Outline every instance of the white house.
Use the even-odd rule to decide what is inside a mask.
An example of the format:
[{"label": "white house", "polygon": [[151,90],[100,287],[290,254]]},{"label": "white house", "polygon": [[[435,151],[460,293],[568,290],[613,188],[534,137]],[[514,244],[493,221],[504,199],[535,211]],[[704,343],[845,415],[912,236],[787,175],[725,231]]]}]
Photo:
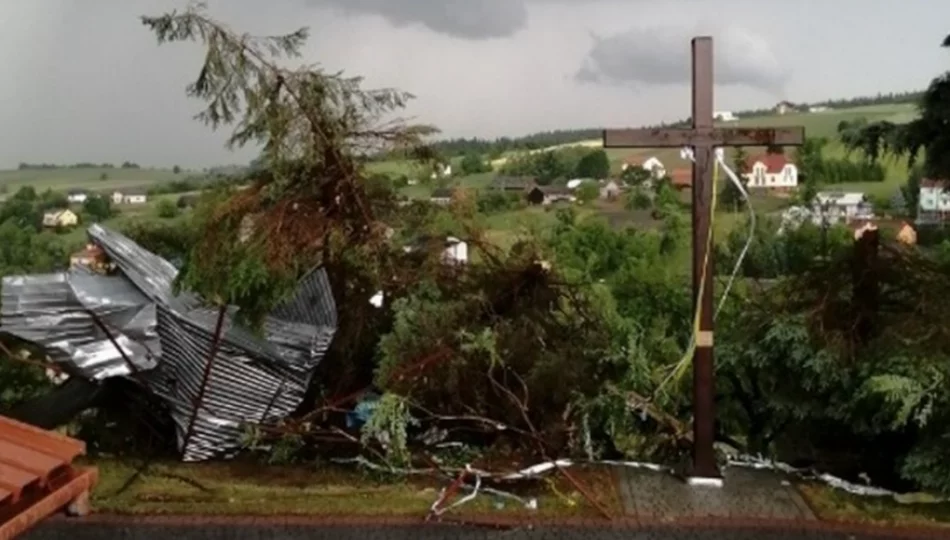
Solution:
[{"label": "white house", "polygon": [[725,122],[731,122],[739,120],[732,111],[716,111],[713,116],[715,120]]},{"label": "white house", "polygon": [[644,161],[641,167],[652,174],[654,178],[658,179],[666,176],[666,169],[662,162],[654,156],[652,156]]},{"label": "white house", "polygon": [[446,264],[466,264],[468,261],[468,247],[467,243],[455,237],[449,236],[446,240],[445,248],[442,255],[442,261]]},{"label": "white house", "polygon": [[830,110],[829,107],[825,106],[812,106],[808,109],[810,113],[815,113],[826,112]]},{"label": "white house", "polygon": [[783,154],[767,154],[757,157],[750,157],[747,161],[748,173],[744,174],[749,188],[793,188],[798,186],[798,170],[795,164],[787,159]]},{"label": "white house", "polygon": [[939,224],[943,224],[950,220],[950,182],[925,179],[920,182],[917,218],[916,223],[920,225]]},{"label": "white house", "polygon": [[619,196],[620,192],[620,186],[615,180],[611,180],[605,183],[600,186],[600,198],[606,200],[614,200]]},{"label": "white house", "polygon": [[71,203],[78,203],[80,204],[85,203],[89,196],[88,192],[81,190],[70,190],[67,195],[67,200]]},{"label": "white house", "polygon": [[874,218],[873,207],[865,194],[857,192],[846,193],[840,192],[819,192],[815,197],[813,210],[817,224],[827,223],[831,224],[843,222],[848,223],[858,220],[870,220]]},{"label": "white house", "polygon": [[142,191],[133,191],[123,192],[118,190],[113,192],[111,199],[113,204],[143,204],[147,202],[147,194]]}]

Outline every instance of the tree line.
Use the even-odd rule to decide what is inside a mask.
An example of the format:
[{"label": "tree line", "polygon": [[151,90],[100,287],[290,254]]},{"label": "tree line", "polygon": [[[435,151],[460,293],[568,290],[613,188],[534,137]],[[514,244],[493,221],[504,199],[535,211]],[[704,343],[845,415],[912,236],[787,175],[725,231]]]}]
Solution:
[{"label": "tree line", "polygon": [[20,162],[18,166],[18,170],[44,170],[67,169],[112,169],[116,168],[127,169],[137,169],[141,168],[139,164],[130,161],[126,161],[117,167],[112,163],[104,163],[82,162],[71,164],[39,163],[34,163]]},{"label": "tree line", "polygon": [[[493,159],[499,157],[505,152],[534,150],[559,145],[600,138],[602,134],[602,128],[585,128],[556,130],[539,132],[520,137],[501,137],[494,139],[474,138],[456,138],[437,141],[432,145],[436,152],[446,157],[461,156],[471,153],[484,154]],[[826,106],[832,108],[847,108],[863,106],[908,103],[918,102],[924,91],[909,91],[905,92],[877,93],[877,95],[825,100],[810,105],[817,106]],[[736,116],[741,118],[767,115],[772,113],[772,108],[762,108],[735,112]],[[674,122],[661,124],[653,127],[675,127],[689,122],[688,118]],[[381,160],[393,156],[380,156]]]}]

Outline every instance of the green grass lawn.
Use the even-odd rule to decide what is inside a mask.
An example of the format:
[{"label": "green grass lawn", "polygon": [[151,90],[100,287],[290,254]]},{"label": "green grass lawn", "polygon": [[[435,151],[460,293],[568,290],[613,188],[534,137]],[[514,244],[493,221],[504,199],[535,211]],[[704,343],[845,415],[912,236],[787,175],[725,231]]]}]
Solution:
[{"label": "green grass lawn", "polygon": [[[105,226],[114,229],[119,230],[124,226],[139,220],[152,221],[172,221],[182,219],[187,215],[188,210],[181,212],[176,218],[160,218],[157,213],[157,206],[160,200],[169,200],[176,203],[178,198],[184,194],[165,194],[149,197],[148,202],[143,204],[122,204],[114,206],[119,214],[101,223]],[[91,223],[81,223],[78,227],[61,235],[62,242],[70,251],[79,249],[85,244],[87,237],[86,231]],[[72,205],[72,210],[78,213],[81,209],[81,205]]]},{"label": "green grass lawn", "polygon": [[11,193],[24,186],[31,186],[39,192],[49,189],[56,191],[67,191],[71,189],[85,189],[93,191],[104,191],[122,188],[146,188],[162,183],[185,178],[190,174],[186,171],[176,175],[171,170],[161,169],[124,169],[118,168],[108,169],[92,168],[86,169],[68,168],[58,169],[12,170],[0,171],[0,190]]},{"label": "green grass lawn", "polygon": [[[424,517],[448,481],[435,478],[370,475],[351,469],[308,466],[270,466],[238,459],[228,462],[189,464],[170,462],[154,463],[142,474],[137,474],[137,464],[108,459],[92,461],[99,469],[100,479],[92,494],[92,503],[97,512],[117,514],[375,516],[413,516]],[[483,494],[458,510],[460,515],[499,514],[522,516],[597,516],[597,511],[564,477],[552,476],[552,483],[542,482],[527,483],[503,488],[522,497],[538,499],[537,510],[528,510],[518,503]],[[572,468],[572,475],[582,480],[599,504],[616,515],[620,515],[620,501],[614,484],[612,471],[603,467]]]}]

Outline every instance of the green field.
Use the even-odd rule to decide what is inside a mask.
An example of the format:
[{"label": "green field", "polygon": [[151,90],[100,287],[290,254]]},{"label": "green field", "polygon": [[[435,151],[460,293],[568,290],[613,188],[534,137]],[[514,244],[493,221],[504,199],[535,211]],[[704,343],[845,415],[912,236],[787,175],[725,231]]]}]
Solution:
[{"label": "green field", "polygon": [[22,187],[31,186],[39,192],[48,189],[65,192],[71,189],[84,189],[94,191],[105,191],[123,188],[137,188],[146,189],[157,184],[187,178],[191,173],[186,171],[176,174],[169,169],[78,168],[53,169],[0,170],[0,192],[11,193]]}]

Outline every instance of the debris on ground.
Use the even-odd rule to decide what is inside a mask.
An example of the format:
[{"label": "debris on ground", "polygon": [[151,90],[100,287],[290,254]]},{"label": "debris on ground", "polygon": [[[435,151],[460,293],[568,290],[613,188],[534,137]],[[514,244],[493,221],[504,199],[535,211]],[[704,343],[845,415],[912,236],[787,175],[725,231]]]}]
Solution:
[{"label": "debris on ground", "polygon": [[3,332],[45,349],[52,362],[75,377],[97,381],[115,377],[132,378],[145,391],[154,393],[167,404],[175,426],[177,444],[186,462],[230,455],[239,450],[246,424],[277,422],[291,414],[301,403],[316,368],[337,330],[336,308],[325,271],[318,268],[302,279],[293,297],[273,311],[264,323],[262,336],[234,322],[235,308],[209,308],[189,293],[175,291],[173,285],[178,271],[171,263],[146,250],[123,235],[96,224],[88,229],[90,241],[111,264],[79,264],[62,273],[3,277],[0,322]]}]

